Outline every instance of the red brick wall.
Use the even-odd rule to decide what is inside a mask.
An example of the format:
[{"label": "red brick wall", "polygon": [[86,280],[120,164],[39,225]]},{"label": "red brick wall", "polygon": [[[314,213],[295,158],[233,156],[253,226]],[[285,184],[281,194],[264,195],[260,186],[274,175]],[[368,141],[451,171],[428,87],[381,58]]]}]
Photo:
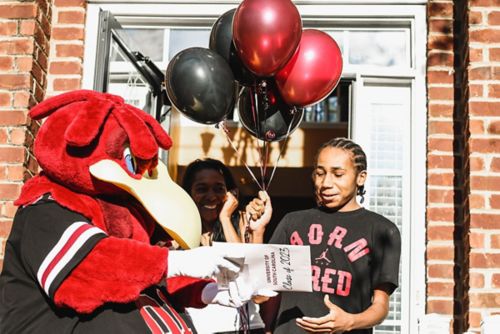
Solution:
[{"label": "red brick wall", "polygon": [[469,0],[470,12],[469,27],[470,59],[468,70],[470,97],[467,105],[470,118],[470,137],[468,142],[470,149],[470,193],[468,194],[470,206],[470,248],[469,261],[470,265],[469,318],[470,327],[475,330],[479,329],[481,318],[500,311],[500,164],[500,48],[493,44],[500,45],[500,9],[498,0]]},{"label": "red brick wall", "polygon": [[426,312],[443,314],[453,316],[456,286],[454,277],[455,249],[454,235],[456,234],[455,215],[456,207],[461,205],[455,200],[458,192],[455,186],[454,166],[455,162],[454,149],[454,111],[455,105],[454,87],[455,59],[453,49],[453,1],[428,1],[428,71],[427,75],[428,91],[428,152],[427,235],[428,242],[426,251],[427,271],[427,303]]},{"label": "red brick wall", "polygon": [[450,316],[453,320],[453,333],[479,332],[481,319],[500,310],[500,201],[500,62],[500,48],[491,46],[492,43],[500,43],[500,13],[497,0],[454,1],[439,0],[428,2],[428,135],[427,252],[427,313],[438,313]]},{"label": "red brick wall", "polygon": [[82,0],[54,0],[52,29],[51,50],[51,54],[49,64],[49,70],[47,94],[52,96],[63,92],[81,88],[81,84],[83,67],[84,45],[84,29],[86,9],[86,1]]},{"label": "red brick wall", "polygon": [[30,107],[44,98],[47,76],[51,18],[51,0],[38,0],[36,1],[16,1],[0,3],[0,178],[0,271],[2,266],[5,242],[11,227],[12,219],[16,209],[13,204],[19,193],[23,182],[37,171],[37,165],[30,152],[34,136],[39,126],[27,117],[27,112]]}]

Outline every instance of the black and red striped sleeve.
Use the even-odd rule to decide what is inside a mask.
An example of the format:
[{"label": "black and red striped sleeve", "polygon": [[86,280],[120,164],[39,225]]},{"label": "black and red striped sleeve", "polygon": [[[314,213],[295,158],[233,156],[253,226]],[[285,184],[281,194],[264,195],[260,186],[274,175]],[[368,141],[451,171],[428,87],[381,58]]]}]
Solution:
[{"label": "black and red striped sleeve", "polygon": [[22,256],[25,267],[30,271],[43,289],[58,307],[70,308],[80,313],[91,313],[97,308],[107,303],[128,303],[136,300],[145,288],[160,283],[164,277],[167,266],[168,249],[135,240],[109,236],[85,220],[83,216],[59,206],[56,202],[40,205],[36,204],[25,207],[22,246]]},{"label": "black and red striped sleeve", "polygon": [[76,266],[81,262],[100,240],[107,237],[105,232],[89,223],[87,219],[79,214],[68,210],[60,206],[56,202],[43,200],[23,209],[24,226],[21,242],[22,259],[27,270],[32,273],[37,282],[49,297],[53,298],[55,292],[61,283]]}]

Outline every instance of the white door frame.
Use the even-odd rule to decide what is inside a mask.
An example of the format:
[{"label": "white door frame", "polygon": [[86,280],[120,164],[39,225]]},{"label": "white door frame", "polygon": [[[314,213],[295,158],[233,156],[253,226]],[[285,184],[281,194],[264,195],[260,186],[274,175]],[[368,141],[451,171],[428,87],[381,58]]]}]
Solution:
[{"label": "white door frame", "polygon": [[[409,79],[412,89],[411,136],[411,195],[410,213],[412,221],[410,260],[412,265],[410,287],[409,334],[417,334],[419,320],[425,313],[425,248],[426,152],[427,125],[425,73],[427,28],[426,23],[426,0],[396,0],[318,1],[294,1],[304,19],[314,19],[332,22],[360,22],[377,20],[381,22],[396,21],[403,21],[411,24],[412,56],[412,67],[406,71],[365,67],[362,69],[346,66],[344,70],[345,74],[366,78],[371,77],[391,79]],[[237,6],[241,1],[216,0],[212,1],[203,0],[193,1],[112,1],[88,0],[86,24],[84,63],[82,86],[91,90],[93,86],[99,11],[110,10],[123,26],[132,25],[155,27],[168,26],[182,21],[199,22],[212,22],[224,12]],[[354,93],[360,89],[355,84]],[[357,108],[356,100],[352,107]]]}]

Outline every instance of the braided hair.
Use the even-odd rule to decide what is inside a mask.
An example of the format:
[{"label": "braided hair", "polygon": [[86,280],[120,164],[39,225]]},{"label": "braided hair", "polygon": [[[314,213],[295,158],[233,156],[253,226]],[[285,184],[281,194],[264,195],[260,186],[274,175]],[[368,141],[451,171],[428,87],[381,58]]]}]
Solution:
[{"label": "braided hair", "polygon": [[[350,139],[342,137],[337,137],[339,138],[334,138],[322,144],[318,150],[315,157],[314,162],[316,164],[320,153],[322,150],[329,147],[334,148],[339,148],[352,153],[352,157],[354,165],[356,169],[356,175],[367,169],[367,159],[366,155],[361,146],[356,143]],[[361,197],[360,203],[364,203],[364,196],[366,192],[363,185],[357,188],[357,195]]]}]

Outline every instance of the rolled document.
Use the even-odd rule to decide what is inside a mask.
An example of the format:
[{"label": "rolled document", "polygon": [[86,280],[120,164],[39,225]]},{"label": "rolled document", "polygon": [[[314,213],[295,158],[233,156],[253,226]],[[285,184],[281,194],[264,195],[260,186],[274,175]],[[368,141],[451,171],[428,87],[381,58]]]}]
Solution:
[{"label": "rolled document", "polygon": [[[213,247],[223,248],[225,254],[229,254],[226,258],[244,267],[238,275],[244,279],[245,283],[251,285],[255,291],[262,289],[266,289],[276,291],[299,291],[312,292],[312,276],[310,254],[310,246],[263,244],[224,243],[214,242]],[[216,278],[218,284],[224,287],[234,278],[222,272]],[[235,254],[234,259],[230,257],[231,252]]]}]

